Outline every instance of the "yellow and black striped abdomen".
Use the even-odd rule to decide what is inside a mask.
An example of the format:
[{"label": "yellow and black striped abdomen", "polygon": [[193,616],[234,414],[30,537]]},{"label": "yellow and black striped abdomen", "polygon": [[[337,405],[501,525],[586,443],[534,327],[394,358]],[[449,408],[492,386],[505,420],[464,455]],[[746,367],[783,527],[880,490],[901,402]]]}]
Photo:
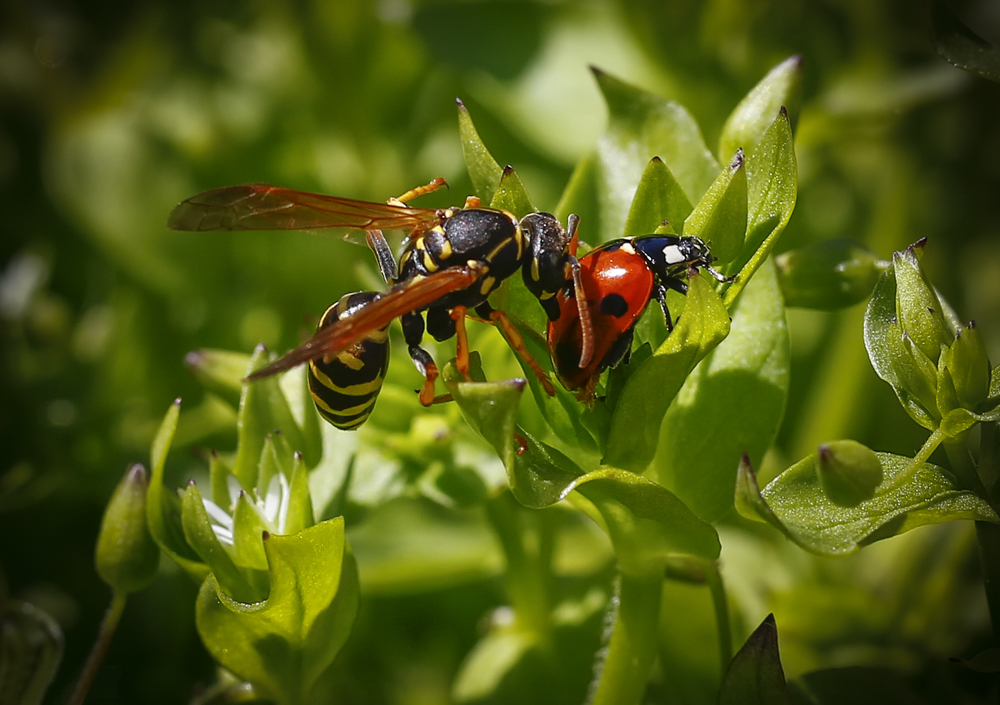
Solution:
[{"label": "yellow and black striped abdomen", "polygon": [[[344,430],[355,430],[365,422],[372,412],[389,364],[388,325],[373,332],[327,362],[322,358],[310,361],[308,374],[310,392],[321,416],[337,428]],[[342,297],[338,302],[327,309],[320,321],[317,330],[324,328],[337,320],[353,314],[379,297],[376,292],[356,292]]]}]

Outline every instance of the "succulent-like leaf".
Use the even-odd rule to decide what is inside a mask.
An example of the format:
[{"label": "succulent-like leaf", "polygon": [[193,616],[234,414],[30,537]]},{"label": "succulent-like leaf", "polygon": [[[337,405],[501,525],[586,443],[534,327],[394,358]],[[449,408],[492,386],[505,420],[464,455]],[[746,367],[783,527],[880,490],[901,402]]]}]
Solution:
[{"label": "succulent-like leaf", "polygon": [[716,521],[732,507],[737,460],[743,452],[759,463],[775,436],[783,416],[789,385],[790,363],[789,339],[782,297],[778,287],[773,264],[766,263],[749,285],[733,310],[732,328],[728,337],[705,357],[688,377],[666,415],[659,434],[659,445],[651,469],[653,478],[674,492],[705,521]]},{"label": "succulent-like leaf", "polygon": [[683,224],[684,235],[698,237],[710,245],[712,254],[718,261],[724,264],[734,259],[743,248],[747,229],[748,207],[748,195],[744,151],[738,150],[727,167],[725,167],[694,208]]},{"label": "succulent-like leaf", "polygon": [[456,100],[458,108],[459,132],[468,171],[472,180],[474,191],[484,203],[491,203],[501,178],[501,168],[482,141],[474,125],[468,110],[461,100]]},{"label": "succulent-like leaf", "polygon": [[729,315],[718,296],[703,277],[690,277],[685,309],[672,333],[653,355],[632,371],[614,409],[607,441],[605,464],[640,472],[644,471],[654,456],[659,439],[661,423],[672,400],[695,365],[729,333],[730,323]]},{"label": "succulent-like leaf", "polygon": [[759,490],[750,464],[744,460],[740,467],[737,484],[737,508],[744,516],[768,522],[805,549],[821,555],[846,555],[869,543],[900,534],[920,526],[964,519],[1000,523],[1000,519],[986,501],[970,491],[960,489],[952,475],[940,467],[927,463],[914,467],[912,459],[885,453],[875,453],[882,465],[884,479],[872,498],[853,507],[838,506],[827,497],[818,479],[815,456],[809,456],[776,477],[763,491]]},{"label": "succulent-like leaf", "polygon": [[622,236],[627,237],[646,235],[651,233],[667,221],[679,229],[692,210],[691,202],[664,162],[658,157],[652,157],[640,179],[631,205]]},{"label": "succulent-like leaf", "polygon": [[743,98],[727,119],[720,138],[718,156],[721,162],[729,159],[739,149],[749,152],[756,146],[780,109],[784,106],[793,117],[797,114],[802,73],[802,55],[795,55],[777,65]]},{"label": "succulent-like leaf", "polygon": [[773,615],[768,615],[735,656],[727,669],[720,688],[718,705],[791,705],[793,701],[787,687],[779,655],[777,629]]},{"label": "succulent-like leaf", "polygon": [[358,588],[356,565],[345,540],[343,520],[338,517],[291,536],[272,536],[265,541],[270,581],[270,593],[265,601],[254,604],[236,602],[221,590],[213,576],[204,581],[198,596],[196,614],[199,633],[208,650],[221,665],[254,685],[260,694],[284,704],[299,705],[308,701],[308,695],[319,677],[326,671],[347,638],[357,610]]}]

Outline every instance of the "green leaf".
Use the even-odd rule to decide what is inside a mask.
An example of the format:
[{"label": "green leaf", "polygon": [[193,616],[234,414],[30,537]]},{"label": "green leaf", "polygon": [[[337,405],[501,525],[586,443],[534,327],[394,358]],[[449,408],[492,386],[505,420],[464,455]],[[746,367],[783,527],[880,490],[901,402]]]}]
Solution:
[{"label": "green leaf", "polygon": [[640,180],[634,196],[622,236],[629,237],[650,234],[665,221],[679,227],[692,211],[691,203],[669,169],[659,157],[653,157],[648,164]]},{"label": "green leaf", "polygon": [[735,656],[727,669],[720,688],[718,700],[718,705],[791,705],[792,700],[787,687],[779,655],[777,631],[773,615],[768,615]]},{"label": "green leaf", "polygon": [[526,189],[513,167],[508,166],[503,169],[496,191],[489,202],[490,207],[509,211],[520,219],[529,213],[537,212],[531,201]]},{"label": "green leaf", "polygon": [[748,195],[744,153],[739,149],[730,163],[719,175],[683,223],[683,235],[698,237],[711,246],[712,255],[721,263],[726,263],[734,259],[743,248],[747,228],[748,210]]},{"label": "green leaf", "polygon": [[827,497],[817,477],[815,455],[807,457],[778,476],[762,492],[758,489],[752,469],[745,458],[740,467],[737,484],[737,509],[746,517],[768,522],[801,547],[821,555],[846,555],[866,544],[900,534],[920,526],[964,519],[1000,523],[1000,519],[986,501],[969,491],[959,489],[953,476],[940,467],[927,463],[914,468],[912,459],[885,453],[875,453],[882,465],[884,479],[872,498],[853,507],[838,506]]},{"label": "green leaf", "polygon": [[672,400],[695,365],[729,334],[730,318],[718,296],[703,277],[696,275],[689,279],[685,310],[671,334],[655,353],[632,372],[622,391],[613,413],[604,463],[642,473],[653,458],[659,440],[661,423]]},{"label": "green leaf", "polygon": [[773,264],[767,262],[742,295],[732,313],[732,327],[729,336],[705,357],[688,377],[666,415],[659,434],[659,444],[651,470],[655,479],[674,492],[699,516],[707,521],[716,521],[733,507],[733,488],[739,456],[745,452],[758,464],[774,438],[782,419],[789,388],[790,360],[789,339],[782,298],[778,287]]},{"label": "green leaf", "polygon": [[343,519],[337,518],[319,524],[293,536],[271,536],[265,542],[270,580],[270,594],[265,601],[254,604],[240,604],[220,590],[215,579],[210,576],[202,585],[196,605],[197,628],[207,649],[221,665],[254,685],[259,694],[283,704],[298,705],[308,702],[308,696],[317,680],[329,667],[348,636],[359,604],[356,564],[345,541]]},{"label": "green leaf", "polygon": [[782,109],[764,134],[756,148],[748,154],[746,163],[748,186],[748,224],[746,240],[741,254],[734,262],[741,268],[734,281],[726,291],[724,301],[727,307],[731,306],[749,279],[770,253],[791,217],[796,202],[797,184],[797,169],[792,132],[787,112]]},{"label": "green leaf", "polygon": [[930,19],[931,38],[940,56],[947,61],[960,68],[993,81],[1000,82],[1000,50],[978,35],[958,19],[943,0],[929,0],[928,4]]},{"label": "green leaf", "polygon": [[598,163],[596,155],[592,154],[582,158],[577,164],[554,212],[561,221],[565,221],[571,213],[580,216],[579,238],[583,242],[597,243],[599,228],[597,179]]},{"label": "green leaf", "polygon": [[501,176],[501,168],[482,141],[474,125],[468,110],[460,99],[456,99],[458,109],[459,127],[459,133],[467,167],[475,192],[483,203],[490,203],[494,198]]},{"label": "green leaf", "polygon": [[696,123],[686,109],[677,103],[648,92],[594,68],[595,75],[609,110],[608,130],[598,143],[596,178],[600,224],[583,224],[587,233],[593,233],[596,225],[600,242],[619,237],[623,231],[636,186],[650,158],[658,155],[668,167],[691,203],[697,201],[718,175],[720,167],[706,146]]},{"label": "green leaf", "polygon": [[194,482],[190,482],[184,494],[182,501],[182,522],[187,541],[210,568],[215,579],[229,595],[238,600],[249,603],[257,601],[266,596],[266,588],[262,591],[255,590],[233,561],[230,555],[215,534],[200,493]]},{"label": "green leaf", "polygon": [[289,495],[289,503],[284,530],[286,534],[294,534],[311,526],[315,523],[309,485],[309,475],[301,455],[296,453],[294,457],[290,480]]},{"label": "green leaf", "polygon": [[724,164],[740,149],[749,152],[757,145],[779,111],[784,106],[793,117],[797,114],[802,76],[802,55],[794,55],[773,68],[741,101],[725,121],[720,138],[718,157]]},{"label": "green leaf", "polygon": [[181,501],[175,493],[167,491],[164,484],[164,473],[166,458],[176,429],[180,411],[180,398],[170,406],[154,438],[151,449],[151,477],[147,497],[147,520],[152,537],[160,548],[164,552],[193,578],[199,581],[203,580],[209,570],[187,543],[180,520],[181,514]]}]

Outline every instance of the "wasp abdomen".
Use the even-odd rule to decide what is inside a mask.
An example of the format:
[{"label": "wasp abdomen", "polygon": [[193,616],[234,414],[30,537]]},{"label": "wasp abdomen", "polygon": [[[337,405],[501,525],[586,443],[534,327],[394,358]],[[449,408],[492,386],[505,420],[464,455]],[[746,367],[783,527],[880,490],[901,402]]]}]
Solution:
[{"label": "wasp abdomen", "polygon": [[[311,395],[321,416],[336,427],[345,430],[354,430],[361,426],[372,413],[388,367],[389,357],[388,325],[370,332],[366,337],[327,360],[322,357],[309,361],[308,380]],[[321,319],[317,330],[330,326],[337,320],[348,317],[381,296],[376,292],[356,292],[344,296],[335,304],[329,307]]]}]

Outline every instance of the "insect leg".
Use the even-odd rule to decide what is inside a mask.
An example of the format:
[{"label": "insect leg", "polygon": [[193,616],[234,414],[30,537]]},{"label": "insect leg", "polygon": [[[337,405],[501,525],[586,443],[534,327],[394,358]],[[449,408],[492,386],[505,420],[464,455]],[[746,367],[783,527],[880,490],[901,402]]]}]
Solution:
[{"label": "insect leg", "polygon": [[397,265],[391,249],[381,230],[368,230],[366,233],[368,245],[375,255],[380,271],[386,283],[390,285],[394,284],[397,276]]},{"label": "insect leg", "polygon": [[435,381],[439,374],[437,366],[430,354],[419,345],[424,333],[424,322],[420,313],[412,312],[401,316],[400,320],[403,328],[404,338],[408,346],[408,351],[412,361],[418,370],[425,378],[424,384],[419,394],[420,403],[424,406],[430,406],[434,401]]},{"label": "insect leg", "polygon": [[547,374],[541,367],[537,360],[532,356],[525,345],[523,337],[503,311],[494,310],[488,303],[482,303],[476,310],[477,315],[497,323],[503,330],[509,345],[524,361],[534,373],[549,396],[555,396],[555,389]]},{"label": "insect leg", "polygon": [[668,333],[672,332],[674,324],[669,312],[666,299],[666,294],[668,290],[673,290],[685,295],[688,289],[687,284],[678,278],[672,277],[658,277],[657,282],[654,287],[654,294],[659,302],[664,315],[666,327]]},{"label": "insect leg", "polygon": [[459,371],[467,381],[472,381],[468,374],[470,362],[468,338],[465,324],[466,310],[466,306],[456,306],[450,311],[450,316],[454,323],[456,338],[456,366]]},{"label": "insect leg", "polygon": [[396,198],[389,199],[388,202],[391,205],[404,205],[410,200],[419,196],[436,191],[443,186],[447,186],[447,182],[442,177],[437,177],[426,185],[414,188],[408,191]]}]

